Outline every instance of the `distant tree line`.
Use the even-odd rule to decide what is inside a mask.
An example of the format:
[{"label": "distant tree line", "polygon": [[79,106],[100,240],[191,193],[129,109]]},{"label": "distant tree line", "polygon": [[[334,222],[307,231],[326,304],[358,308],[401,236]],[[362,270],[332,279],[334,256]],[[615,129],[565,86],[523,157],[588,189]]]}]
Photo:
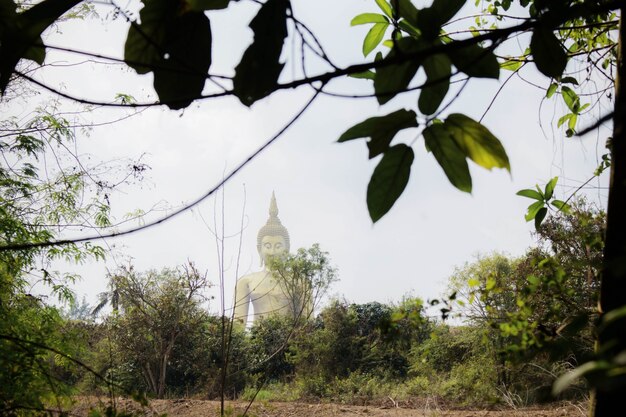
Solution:
[{"label": "distant tree line", "polygon": [[[605,214],[581,201],[573,204],[571,212],[548,218],[537,232],[537,245],[518,259],[499,254],[486,255],[456,270],[449,280],[449,297],[428,302],[409,297],[396,303],[352,303],[346,300],[332,300],[312,320],[295,322],[291,317],[272,317],[258,321],[249,329],[237,325],[224,329],[222,317],[207,313],[204,291],[209,281],[192,265],[158,271],[138,272],[129,265],[109,274],[109,289],[101,295],[100,304],[92,308],[74,302],[72,309],[60,310],[26,294],[17,292],[8,270],[2,271],[2,285],[12,282],[13,294],[3,292],[2,355],[4,389],[1,397],[3,410],[21,410],[14,415],[29,414],[15,404],[38,404],[39,410],[78,393],[99,395],[145,393],[149,397],[259,399],[318,401],[322,399],[360,404],[383,401],[408,402],[429,397],[456,404],[508,404],[516,407],[554,399],[584,399],[588,391],[584,381],[576,381],[554,397],[553,381],[591,355]],[[15,341],[9,338],[7,326],[12,327]],[[452,319],[441,320],[442,313]]]}]

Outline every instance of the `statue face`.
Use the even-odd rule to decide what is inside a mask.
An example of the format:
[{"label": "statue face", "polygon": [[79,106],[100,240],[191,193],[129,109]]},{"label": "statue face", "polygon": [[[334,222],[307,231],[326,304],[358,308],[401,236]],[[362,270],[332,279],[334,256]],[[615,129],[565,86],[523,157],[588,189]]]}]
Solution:
[{"label": "statue face", "polygon": [[282,253],[286,251],[286,244],[285,239],[281,236],[263,236],[261,243],[261,250],[260,254],[266,266],[270,257],[275,256]]}]

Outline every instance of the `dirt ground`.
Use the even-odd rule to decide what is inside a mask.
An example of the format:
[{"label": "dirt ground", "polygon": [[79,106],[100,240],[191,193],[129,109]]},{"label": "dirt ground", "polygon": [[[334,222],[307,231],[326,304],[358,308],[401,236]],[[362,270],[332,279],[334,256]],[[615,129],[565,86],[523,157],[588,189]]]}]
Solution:
[{"label": "dirt ground", "polygon": [[[543,407],[519,408],[502,407],[490,409],[453,409],[442,405],[432,400],[426,400],[409,404],[394,404],[390,398],[388,404],[360,406],[322,403],[318,404],[298,403],[256,402],[251,405],[246,415],[253,417],[379,417],[516,417],[584,417],[586,413],[585,404],[554,404]],[[154,417],[166,413],[168,417],[216,417],[220,415],[220,402],[214,401],[185,399],[175,400],[150,400],[150,407],[143,409],[131,401],[120,399],[116,401],[117,411],[139,411],[139,415]],[[225,416],[234,417],[242,415],[247,406],[245,402],[229,402],[225,404]],[[69,414],[77,416],[87,416],[90,408],[98,404],[98,399],[90,399],[77,405]]]}]

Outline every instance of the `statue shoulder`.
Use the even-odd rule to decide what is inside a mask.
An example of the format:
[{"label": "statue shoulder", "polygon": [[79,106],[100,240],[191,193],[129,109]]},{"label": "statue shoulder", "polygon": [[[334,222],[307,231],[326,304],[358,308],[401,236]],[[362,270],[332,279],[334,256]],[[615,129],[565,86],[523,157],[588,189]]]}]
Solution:
[{"label": "statue shoulder", "polygon": [[267,273],[266,271],[262,270],[263,271],[254,272],[246,274],[239,278],[238,283],[245,285],[256,282],[260,280],[264,279]]}]

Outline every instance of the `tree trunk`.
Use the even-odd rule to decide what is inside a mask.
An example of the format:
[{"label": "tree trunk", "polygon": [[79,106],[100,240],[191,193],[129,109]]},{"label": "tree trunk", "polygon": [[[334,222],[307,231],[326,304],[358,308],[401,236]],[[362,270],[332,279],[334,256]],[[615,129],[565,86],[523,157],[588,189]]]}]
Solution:
[{"label": "tree trunk", "polygon": [[[601,318],[611,311],[626,306],[626,131],[624,126],[626,118],[626,90],[623,81],[625,80],[623,56],[623,42],[625,29],[623,22],[624,9],[620,10],[620,23],[618,45],[618,62],[615,83],[615,105],[613,121],[614,125],[611,154],[611,172],[607,212],[607,226],[605,239],[604,260],[600,293],[600,312]],[[596,388],[595,397],[592,406],[592,414],[596,417],[605,417],[614,415],[624,408],[624,387],[611,386]],[[622,320],[617,331],[602,331],[598,336],[598,351],[608,350],[608,357],[614,359],[618,353],[626,351],[626,321]]]},{"label": "tree trunk", "polygon": [[144,368],[144,370],[145,378],[151,391],[156,394],[157,392],[157,385],[156,380],[155,380],[149,363],[147,363]]},{"label": "tree trunk", "polygon": [[158,389],[157,398],[161,399],[164,396],[166,384],[166,375],[168,362],[171,351],[171,346],[168,346],[165,353],[163,354],[160,365],[159,379],[158,384]]}]

